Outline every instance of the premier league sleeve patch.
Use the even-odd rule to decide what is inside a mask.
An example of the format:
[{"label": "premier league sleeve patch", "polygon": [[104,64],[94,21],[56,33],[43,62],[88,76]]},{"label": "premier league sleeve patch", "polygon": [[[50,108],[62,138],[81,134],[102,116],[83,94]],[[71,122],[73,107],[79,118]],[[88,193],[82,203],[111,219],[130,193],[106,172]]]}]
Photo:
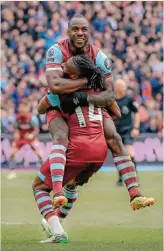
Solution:
[{"label": "premier league sleeve patch", "polygon": [[54,48],[50,48],[48,52],[48,57],[53,57],[54,55]]},{"label": "premier league sleeve patch", "polygon": [[105,58],[104,62],[105,66],[107,69],[111,69],[111,60],[109,58]]},{"label": "premier league sleeve patch", "polygon": [[47,51],[46,60],[46,64],[55,64],[59,65],[62,64],[63,58],[61,50],[57,44],[55,44]]},{"label": "premier league sleeve patch", "polygon": [[111,64],[112,66],[111,61],[102,51],[99,51],[96,58],[96,66],[100,68],[100,69],[104,71],[105,75],[108,74],[112,73],[111,72]]}]

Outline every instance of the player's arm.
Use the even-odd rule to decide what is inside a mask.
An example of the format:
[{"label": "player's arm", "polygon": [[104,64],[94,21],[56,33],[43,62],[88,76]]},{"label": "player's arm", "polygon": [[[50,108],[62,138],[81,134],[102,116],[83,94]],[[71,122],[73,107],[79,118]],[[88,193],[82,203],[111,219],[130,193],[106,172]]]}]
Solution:
[{"label": "player's arm", "polygon": [[58,45],[56,44],[55,44],[48,50],[46,58],[46,75],[47,83],[49,88],[53,94],[67,94],[78,90],[84,87],[88,82],[87,78],[77,79],[76,80],[68,79],[64,78],[63,75],[62,67],[63,57],[62,53]]},{"label": "player's arm", "polygon": [[[97,56],[96,59],[96,66],[103,70],[105,75],[104,84],[105,91],[102,92],[98,94],[88,94],[84,92],[77,92],[75,93],[65,101],[66,102],[62,104],[62,109],[66,112],[73,113],[76,108],[79,104],[81,106],[85,106],[89,103],[99,107],[105,107],[111,111],[113,112],[112,117],[115,119],[121,116],[121,113],[119,108],[116,102],[115,103],[114,92],[113,83],[113,79],[111,75],[111,68],[109,64],[107,56],[102,52],[100,51]],[[69,102],[69,109],[67,104]]]},{"label": "player's arm", "polygon": [[38,135],[39,133],[39,121],[37,117],[36,116],[32,116],[31,123],[31,125],[33,129],[33,131],[27,135],[28,140],[29,139],[32,139]]},{"label": "player's arm", "polygon": [[111,71],[111,65],[110,61],[106,55],[101,51],[99,51],[96,58],[96,66],[103,70],[105,75],[104,84],[106,91],[99,93],[101,94],[92,95],[88,95],[88,102],[102,107],[103,106],[107,108],[115,115],[115,120],[117,117],[121,117],[121,113],[120,109],[115,100],[114,95],[114,82]]},{"label": "player's arm", "polygon": [[96,106],[105,107],[110,110],[113,114],[113,119],[118,119],[116,118],[121,117],[121,112],[119,107],[115,100],[114,95],[113,84],[114,82],[112,77],[110,76],[108,77],[106,77],[104,82],[104,86],[106,90],[98,94],[88,94],[87,97],[88,102],[91,103]]},{"label": "player's arm", "polygon": [[47,72],[46,71],[46,76],[49,89],[50,89],[53,94],[66,94],[74,92],[84,87],[88,82],[87,78],[77,79],[75,80],[63,78],[62,73],[58,71],[52,70]]},{"label": "player's arm", "polygon": [[43,114],[46,113],[47,110],[50,106],[51,108],[51,105],[47,97],[47,95],[44,95],[40,100],[38,106],[38,108],[37,109],[39,114]]}]

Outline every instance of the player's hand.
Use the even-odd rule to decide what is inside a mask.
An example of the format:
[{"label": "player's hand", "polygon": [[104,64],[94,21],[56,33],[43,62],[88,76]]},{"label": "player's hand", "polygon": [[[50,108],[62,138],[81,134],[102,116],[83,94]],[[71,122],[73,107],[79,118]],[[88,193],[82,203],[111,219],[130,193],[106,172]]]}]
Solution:
[{"label": "player's hand", "polygon": [[61,107],[64,112],[69,114],[70,115],[74,113],[76,108],[79,106],[88,106],[87,93],[83,92],[75,92],[75,93],[71,95],[65,99],[64,100],[61,105]]},{"label": "player's hand", "polygon": [[140,129],[134,128],[131,133],[132,138],[133,137],[135,137],[139,136],[140,133],[139,130]]},{"label": "player's hand", "polygon": [[111,113],[111,117],[112,115],[113,120],[115,120],[121,117],[121,112],[119,107],[115,100],[114,101],[109,108],[109,109]]}]

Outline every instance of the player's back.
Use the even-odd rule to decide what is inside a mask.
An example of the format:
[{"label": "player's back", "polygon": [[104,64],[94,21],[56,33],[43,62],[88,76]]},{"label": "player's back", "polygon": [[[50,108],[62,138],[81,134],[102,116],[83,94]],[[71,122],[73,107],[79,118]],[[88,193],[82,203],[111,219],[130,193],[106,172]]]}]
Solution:
[{"label": "player's back", "polygon": [[106,156],[107,152],[107,147],[104,135],[103,126],[103,122],[102,109],[100,108],[95,107],[92,105],[87,106],[89,107],[77,107],[75,113],[67,118],[67,120],[69,127],[69,144],[67,158],[69,161],[84,162],[90,162],[88,163],[95,162],[103,162]]}]

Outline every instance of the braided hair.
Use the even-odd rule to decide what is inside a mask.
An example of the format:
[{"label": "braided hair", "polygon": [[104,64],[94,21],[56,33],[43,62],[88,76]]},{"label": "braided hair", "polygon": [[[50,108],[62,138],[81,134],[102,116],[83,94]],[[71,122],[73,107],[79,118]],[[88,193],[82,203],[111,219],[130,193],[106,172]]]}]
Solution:
[{"label": "braided hair", "polygon": [[78,69],[81,77],[85,77],[88,78],[88,85],[87,86],[94,89],[95,90],[97,89],[104,90],[104,74],[102,70],[94,65],[94,64],[87,56],[83,55],[78,55],[73,57],[73,62]]}]

